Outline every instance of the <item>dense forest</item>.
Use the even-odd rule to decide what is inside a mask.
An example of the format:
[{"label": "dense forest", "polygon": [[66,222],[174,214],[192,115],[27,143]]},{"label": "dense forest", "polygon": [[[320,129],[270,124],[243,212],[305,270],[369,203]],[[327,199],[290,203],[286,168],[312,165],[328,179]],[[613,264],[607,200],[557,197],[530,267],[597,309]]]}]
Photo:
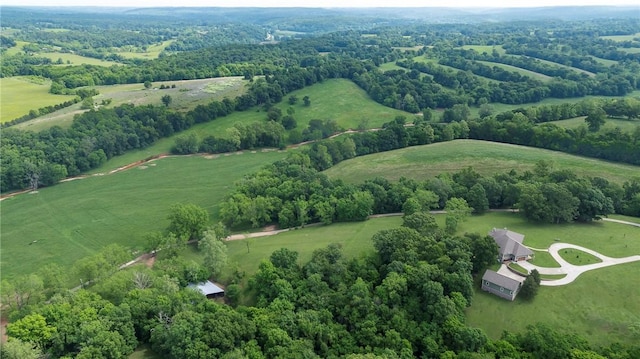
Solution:
[{"label": "dense forest", "polygon": [[[472,168],[419,181],[403,178],[395,182],[378,177],[355,185],[328,178],[322,171],[354,157],[457,139],[474,139],[536,147],[640,166],[640,50],[640,19],[619,8],[582,8],[478,11],[445,9],[159,9],[60,9],[3,7],[0,77],[31,76],[51,81],[49,93],[75,95],[74,99],[38,109],[3,125],[0,146],[0,191],[5,192],[51,186],[68,177],[82,175],[127,152],[147,148],[163,138],[172,138],[173,154],[218,153],[302,145],[300,149],[237,182],[220,205],[220,223],[209,228],[209,212],[192,204],[172,207],[169,227],[148,235],[148,250],[158,254],[154,267],[119,268],[131,255],[116,244],[77,262],[69,272],[54,264],[2,284],[3,317],[9,317],[8,340],[0,349],[2,358],[127,358],[141,343],[167,358],[604,358],[627,359],[640,357],[640,345],[593,346],[580,336],[535,323],[519,334],[506,332],[497,340],[466,324],[465,309],[471,305],[481,272],[494,262],[498,250],[492,238],[478,233],[455,234],[461,220],[494,209],[516,209],[532,223],[592,222],[613,213],[640,217],[640,176],[617,184],[600,177],[585,177],[542,160],[531,170],[482,175]],[[354,258],[344,255],[338,244],[314,251],[309,261],[301,261],[297,252],[283,248],[272,253],[252,276],[232,269],[224,301],[211,301],[184,286],[220,275],[228,257],[223,240],[230,231],[272,225],[290,229],[316,223],[364,221],[373,214],[402,213],[403,225],[375,233],[372,253]],[[295,112],[273,106],[283,103],[310,105],[315,100],[290,93],[331,79],[346,79],[358,85],[375,103],[407,113],[378,128],[347,129],[331,118],[313,119],[299,127]],[[182,110],[169,107],[170,96],[150,106],[95,104],[96,86],[200,79],[241,75],[245,92]],[[36,132],[18,129],[13,126],[79,103],[88,104],[69,124]],[[224,130],[200,136],[184,130],[240,112],[262,112],[263,121],[235,123]],[[51,52],[112,61],[113,66],[73,65],[42,55]],[[205,258],[203,264],[177,255],[189,240]],[[554,122],[582,117],[585,125],[569,129]],[[160,49],[154,59],[130,57],[122,53],[143,53],[152,48]],[[604,127],[607,119],[627,121],[634,129]],[[430,210],[446,210],[445,225],[438,225]],[[80,288],[68,289],[69,277],[82,277]]]}]

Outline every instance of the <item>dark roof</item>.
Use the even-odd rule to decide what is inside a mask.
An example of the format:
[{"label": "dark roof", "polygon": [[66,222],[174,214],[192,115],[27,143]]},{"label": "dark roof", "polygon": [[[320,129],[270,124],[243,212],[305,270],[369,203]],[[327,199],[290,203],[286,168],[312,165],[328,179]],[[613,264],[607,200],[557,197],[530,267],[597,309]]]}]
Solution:
[{"label": "dark roof", "polygon": [[488,281],[504,288],[515,291],[520,287],[520,282],[512,278],[503,275],[491,270],[487,270],[483,276],[482,281]]},{"label": "dark roof", "polygon": [[197,283],[197,284],[190,283],[187,287],[198,291],[205,295],[208,295],[224,293],[224,290],[210,281],[206,281],[206,282]]},{"label": "dark roof", "polygon": [[489,234],[496,242],[500,248],[500,254],[512,254],[517,257],[532,255],[533,253],[530,249],[526,248],[522,243],[524,239],[524,235],[505,229],[498,229],[494,228]]}]

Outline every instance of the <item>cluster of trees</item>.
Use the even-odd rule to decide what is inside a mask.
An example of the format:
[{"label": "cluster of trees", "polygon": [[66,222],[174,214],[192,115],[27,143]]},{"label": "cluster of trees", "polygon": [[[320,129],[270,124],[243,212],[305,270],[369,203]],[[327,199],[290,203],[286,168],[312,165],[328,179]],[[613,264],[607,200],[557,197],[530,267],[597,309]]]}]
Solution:
[{"label": "cluster of trees", "polygon": [[[363,220],[372,214],[403,212],[407,214],[434,209],[449,209],[482,213],[490,208],[519,208],[524,216],[532,220],[553,223],[596,220],[613,212],[633,215],[637,213],[639,196],[638,179],[632,179],[621,186],[601,178],[581,178],[571,171],[554,169],[551,163],[539,162],[534,172],[519,173],[512,171],[485,178],[471,168],[450,175],[444,174],[422,182],[406,179],[393,183],[381,178],[366,181],[359,185],[353,185],[330,179],[320,172],[343,160],[356,156],[358,148],[356,142],[350,138],[314,144],[304,153],[293,154],[286,159],[267,166],[258,173],[248,176],[236,184],[236,190],[221,204],[220,215],[226,225],[233,227],[253,226],[257,227],[276,222],[283,228],[299,226],[315,222],[329,224],[334,222]],[[450,231],[455,230],[457,218],[452,218]]]},{"label": "cluster of trees", "polygon": [[[401,227],[383,230],[373,236],[374,253],[349,259],[336,244],[314,251],[309,262],[301,263],[297,252],[282,248],[261,262],[256,273],[247,280],[254,297],[250,306],[239,306],[242,294],[239,284],[242,274],[234,273],[226,289],[226,300],[230,305],[208,300],[198,292],[184,287],[186,282],[210,275],[205,252],[203,264],[171,256],[158,256],[153,270],[137,265],[105,276],[86,288],[73,291],[62,290],[50,296],[48,302],[33,303],[19,311],[13,311],[7,331],[10,338],[0,349],[3,359],[33,359],[46,355],[68,358],[125,358],[140,344],[148,343],[154,351],[168,358],[300,358],[346,357],[350,358],[475,357],[546,358],[604,358],[629,359],[640,355],[640,347],[615,344],[597,349],[575,334],[567,334],[541,324],[533,324],[520,334],[505,332],[499,340],[490,340],[484,332],[465,324],[464,309],[473,303],[474,277],[495,260],[497,246],[491,237],[473,234],[455,237],[438,227],[432,215],[418,213],[405,217]],[[220,258],[209,246],[225,246],[214,231],[205,231],[199,248]]]}]

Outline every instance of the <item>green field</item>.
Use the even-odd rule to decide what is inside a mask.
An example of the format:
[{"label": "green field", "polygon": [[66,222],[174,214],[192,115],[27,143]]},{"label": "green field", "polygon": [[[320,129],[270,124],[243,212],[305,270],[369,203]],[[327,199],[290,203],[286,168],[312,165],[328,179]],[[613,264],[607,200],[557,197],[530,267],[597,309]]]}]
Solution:
[{"label": "green field", "polygon": [[[585,100],[592,99],[610,99],[628,97],[640,97],[640,91],[637,90],[632,92],[625,96],[620,97],[616,96],[591,96],[568,98],[561,99],[557,98],[547,98],[539,102],[535,103],[514,104],[492,103],[490,104],[494,110],[494,113],[498,113],[502,112],[509,111],[520,108],[524,108],[533,106],[552,105],[556,105],[564,103],[577,103]],[[479,107],[471,107],[471,116],[478,116]]]},{"label": "green field", "polygon": [[384,63],[377,67],[384,72],[392,70],[403,70],[407,71],[404,68],[397,65],[396,66],[395,60],[394,62],[390,62]]},{"label": "green field", "polygon": [[[4,54],[8,56],[17,54],[23,51],[23,47],[27,44],[30,42],[28,42],[16,40],[16,46],[14,46],[10,48],[8,48]],[[4,33],[4,28],[3,31]]]},{"label": "green field", "polygon": [[[162,105],[161,97],[168,94],[173,98],[170,108],[180,111],[186,111],[194,108],[200,104],[206,104],[214,100],[221,100],[225,97],[234,98],[244,93],[246,89],[245,84],[241,77],[222,77],[194,80],[154,82],[152,89],[145,89],[142,83],[102,86],[93,86],[99,93],[94,99],[96,103],[110,99],[112,103],[107,107],[113,107],[128,103],[139,106],[151,104]],[[33,131],[40,131],[54,126],[69,127],[73,120],[74,116],[86,111],[81,109],[81,102],[72,106],[18,125],[15,127]],[[158,89],[162,85],[170,87],[175,84],[176,88]]]},{"label": "green field", "polygon": [[[607,118],[605,124],[601,127],[601,131],[604,130],[611,130],[617,127],[626,132],[632,132],[636,130],[640,125],[640,120],[629,120],[617,118]],[[565,128],[570,128],[574,129],[583,126],[587,125],[584,120],[587,116],[580,116],[582,117],[571,118],[573,119],[561,120],[552,122],[552,123]]]},{"label": "green field", "polygon": [[[25,194],[3,200],[0,207],[2,222],[0,229],[1,245],[0,269],[4,278],[10,278],[18,274],[34,272],[38,266],[48,263],[56,263],[67,268],[80,258],[94,253],[109,243],[116,243],[132,249],[140,249],[144,244],[144,235],[152,231],[165,229],[167,223],[166,218],[170,206],[176,203],[194,203],[208,209],[212,219],[216,221],[219,201],[233,188],[233,183],[246,174],[254,172],[266,164],[284,157],[286,153],[268,152],[223,156],[217,158],[195,157],[166,158],[130,170],[110,175],[91,177],[59,184],[53,187],[41,189],[37,194]],[[29,246],[34,239],[38,242]]]},{"label": "green field", "polygon": [[639,167],[576,156],[554,151],[507,144],[472,140],[457,140],[402,149],[359,157],[342,162],[324,172],[331,178],[339,178],[351,183],[356,183],[379,176],[394,180],[405,177],[421,180],[431,177],[443,172],[454,172],[471,166],[477,171],[485,175],[515,169],[519,171],[531,170],[538,160],[552,160],[556,169],[570,169],[581,175],[602,177],[620,183],[640,174]]},{"label": "green field", "polygon": [[[402,111],[389,108],[375,102],[368,97],[366,93],[351,81],[342,79],[332,79],[291,93],[280,103],[275,105],[285,113],[289,105],[287,100],[289,96],[294,95],[298,97],[298,104],[292,106],[295,111],[294,116],[298,123],[298,128],[302,130],[307,127],[310,119],[332,119],[337,121],[339,125],[346,129],[350,128],[355,129],[365,120],[368,128],[376,128],[400,115],[407,117],[408,122],[412,122],[412,114]],[[242,123],[246,124],[266,120],[266,113],[262,109],[255,108],[242,112],[237,112],[210,122],[196,125],[180,134],[196,133],[200,138],[209,135],[219,136],[225,133],[225,129],[231,127],[236,123]],[[154,145],[142,150],[130,152],[124,155],[112,159],[93,172],[108,171],[133,162],[155,155],[168,152],[175,142],[175,136],[158,140]],[[303,96],[310,96],[311,106],[305,107],[302,103]]]},{"label": "green field", "polygon": [[552,77],[539,73],[521,68],[513,66],[500,63],[485,61],[477,61],[479,62],[492,67],[497,67],[511,72],[515,72],[525,76],[545,82],[552,80]]},{"label": "green field", "polygon": [[286,232],[273,236],[254,238],[249,239],[249,253],[247,253],[246,239],[227,242],[229,251],[229,256],[231,264],[237,264],[248,274],[253,274],[258,268],[260,261],[269,257],[272,252],[280,248],[287,248],[299,252],[299,263],[303,264],[310,260],[312,252],[317,249],[323,248],[332,243],[341,243],[344,256],[353,257],[373,251],[373,245],[370,239],[376,233],[381,230],[400,226],[403,220],[400,216],[371,219],[363,222],[339,223],[326,226],[315,226]]},{"label": "green field", "polygon": [[518,300],[511,302],[477,289],[471,307],[467,309],[467,324],[483,329],[489,336],[495,339],[499,338],[504,330],[519,332],[524,330],[528,324],[541,322],[563,332],[574,333],[585,338],[593,345],[608,345],[614,342],[633,344],[638,342],[638,334],[634,334],[630,326],[640,323],[640,302],[630,298],[638,298],[639,276],[631,274],[640,272],[640,262],[626,264],[605,268],[584,273],[574,282],[568,285],[556,287],[541,287],[535,299],[530,302]]},{"label": "green field", "polygon": [[[417,56],[412,59],[416,62],[431,63],[437,66],[452,70],[456,72],[460,71],[464,72],[465,71],[451,66],[445,65],[438,63],[438,59],[434,58],[430,58],[423,56]],[[501,83],[501,81],[500,81],[479,75],[475,74],[472,75],[475,76],[484,80],[491,82],[497,83]]]},{"label": "green field", "polygon": [[484,53],[490,54],[492,53],[494,49],[501,55],[505,54],[506,52],[501,45],[465,45],[460,48],[467,50],[473,50],[481,54]]},{"label": "green field", "polygon": [[617,50],[635,54],[636,53],[640,53],[640,48],[636,47],[632,47],[634,48],[617,48]]},{"label": "green field", "polygon": [[622,42],[627,41],[631,41],[635,39],[636,38],[640,38],[640,31],[639,33],[628,35],[620,35],[604,36],[600,36],[600,38],[605,39]]},{"label": "green field", "polygon": [[20,76],[18,77],[0,78],[0,123],[4,123],[28,114],[32,110],[37,110],[40,108],[65,102],[74,98],[76,96],[50,94],[49,90],[51,82],[47,79],[34,77]]},{"label": "green field", "polygon": [[[554,62],[538,58],[535,58],[539,61],[551,65],[559,67],[563,67],[577,72],[584,73],[590,76],[595,76],[595,74],[591,72],[574,67]],[[520,56],[518,55],[511,55],[514,56]]]},{"label": "green field", "polygon": [[415,45],[417,46],[407,47],[393,47],[391,48],[399,50],[403,52],[412,51],[418,51],[424,48],[426,46],[422,45]]},{"label": "green field", "polygon": [[130,48],[120,49],[117,54],[125,58],[132,59],[130,58],[147,59],[154,59],[158,58],[160,53],[169,45],[175,41],[173,40],[169,40],[156,44],[148,46],[146,50],[135,48]]},{"label": "green field", "polygon": [[81,65],[83,64],[100,66],[104,66],[108,67],[114,65],[123,65],[117,62],[103,60],[69,53],[53,52],[45,52],[41,53],[37,53],[36,56],[41,57],[50,58],[54,62],[58,61],[58,59],[62,59],[63,63],[57,66]]},{"label": "green field", "polygon": [[[596,270],[582,274],[576,281],[566,286],[554,287],[541,287],[537,296],[532,302],[518,300],[510,302],[478,290],[471,306],[467,311],[468,324],[481,328],[494,338],[498,338],[504,330],[521,331],[529,324],[540,322],[546,323],[552,327],[581,335],[594,344],[607,344],[616,341],[631,343],[639,339],[629,330],[630,325],[640,323],[640,301],[629,300],[632,296],[639,296],[640,276],[631,274],[640,272],[640,261]],[[525,235],[524,243],[535,248],[546,248],[557,240],[582,246],[612,257],[620,257],[640,254],[640,241],[634,240],[640,237],[640,228],[620,224],[605,222],[586,224],[571,224],[557,225],[532,223],[513,213],[492,213],[481,216],[473,216],[461,225],[461,230],[471,232],[487,232],[492,228],[507,228]],[[639,218],[627,217],[631,221],[640,222]],[[536,252],[537,259],[541,252]],[[581,252],[580,256],[588,256]]]}]

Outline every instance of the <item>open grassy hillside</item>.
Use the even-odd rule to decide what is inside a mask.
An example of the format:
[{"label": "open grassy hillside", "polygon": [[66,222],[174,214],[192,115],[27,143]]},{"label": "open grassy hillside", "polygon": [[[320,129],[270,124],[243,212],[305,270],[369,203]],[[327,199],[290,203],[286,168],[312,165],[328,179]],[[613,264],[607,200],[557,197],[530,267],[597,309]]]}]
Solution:
[{"label": "open grassy hillside", "polygon": [[[161,98],[166,95],[171,96],[172,100],[170,108],[180,111],[186,111],[194,108],[200,104],[206,104],[214,100],[221,100],[226,97],[233,98],[244,93],[246,89],[246,82],[240,77],[223,77],[193,80],[153,82],[151,89],[145,89],[142,83],[115,85],[93,87],[100,93],[94,97],[94,102],[98,104],[105,100],[112,101],[107,107],[115,107],[123,104],[146,105],[162,105]],[[37,131],[49,128],[55,125],[69,128],[75,115],[82,113],[86,111],[81,109],[81,102],[69,107],[15,126],[18,128]],[[159,88],[163,85],[170,88],[164,89]],[[171,88],[174,84],[176,88]]]},{"label": "open grassy hillside", "polygon": [[2,222],[0,229],[0,269],[4,278],[35,271],[39,265],[53,262],[68,268],[78,259],[95,252],[110,243],[118,243],[128,248],[139,249],[144,245],[144,235],[152,231],[163,230],[167,224],[166,218],[170,206],[176,203],[193,203],[205,207],[211,215],[212,221],[217,219],[218,203],[231,189],[235,181],[269,163],[284,157],[284,152],[259,152],[209,158],[200,156],[188,157],[170,157],[122,172],[67,182],[48,188],[44,188],[34,194],[25,194],[3,200],[0,207]]},{"label": "open grassy hillside", "polygon": [[59,104],[74,98],[76,96],[50,94],[49,92],[51,81],[43,78],[27,76],[19,76],[15,77],[0,78],[0,123],[7,122],[28,114],[30,110],[37,110],[43,107]]},{"label": "open grassy hillside", "polygon": [[[297,128],[301,130],[307,127],[310,120],[315,119],[332,119],[345,129],[356,129],[364,120],[367,128],[376,128],[400,115],[408,117],[408,122],[412,121],[413,114],[383,106],[370,99],[366,93],[351,81],[342,79],[331,79],[315,85],[293,92],[285,97],[281,103],[275,105],[285,114],[288,107],[293,107],[295,111],[294,117],[298,122]],[[196,133],[200,138],[210,135],[223,136],[227,128],[231,127],[236,123],[251,123],[261,121],[266,121],[266,112],[260,107],[255,107],[246,111],[234,113],[207,123],[198,124],[180,134]],[[154,145],[142,150],[134,151],[112,159],[93,172],[108,171],[133,162],[155,155],[168,152],[174,144],[175,136],[159,140]],[[299,100],[297,104],[290,106],[287,98],[292,95],[297,96]],[[303,96],[309,96],[312,104],[306,108],[302,102]]]},{"label": "open grassy hillside", "polygon": [[51,59],[54,63],[60,59],[64,62],[58,66],[81,65],[85,64],[88,65],[103,66],[108,67],[114,65],[124,65],[117,62],[105,60],[98,59],[69,53],[57,52],[44,52],[40,53],[37,53],[36,56],[43,57]]},{"label": "open grassy hillside", "polygon": [[[616,128],[620,128],[622,131],[631,132],[635,131],[640,125],[640,120],[631,120],[616,118],[607,118],[605,124],[601,128],[601,130],[610,130]],[[571,118],[573,119],[561,120],[552,122],[552,123],[565,128],[576,128],[587,125],[585,121],[586,116],[580,116],[582,117]]]},{"label": "open grassy hillside", "polygon": [[497,67],[503,69],[507,71],[514,72],[521,74],[521,75],[530,77],[534,79],[537,79],[544,82],[549,81],[553,78],[552,77],[539,73],[525,69],[514,66],[509,65],[495,62],[483,61],[477,61],[479,62],[492,67]]},{"label": "open grassy hillside", "polygon": [[556,168],[569,169],[581,175],[598,176],[620,183],[640,174],[640,167],[614,163],[571,155],[559,152],[522,146],[474,140],[457,140],[452,141],[413,147],[359,157],[341,163],[327,170],[327,175],[333,178],[339,178],[352,183],[356,183],[379,176],[392,180],[396,180],[403,176],[420,180],[431,177],[443,172],[453,172],[470,167],[485,175],[506,170],[514,169],[521,171],[532,169],[538,160],[548,160],[553,162]]}]

